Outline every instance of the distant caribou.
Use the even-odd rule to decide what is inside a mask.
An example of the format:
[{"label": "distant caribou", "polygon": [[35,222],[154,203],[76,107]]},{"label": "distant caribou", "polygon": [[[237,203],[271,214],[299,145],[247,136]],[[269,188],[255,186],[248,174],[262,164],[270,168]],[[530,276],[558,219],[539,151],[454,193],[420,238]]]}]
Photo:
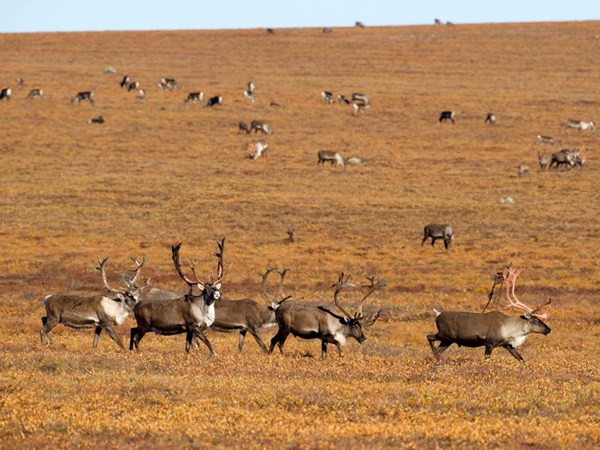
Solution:
[{"label": "distant caribou", "polygon": [[492,124],[492,125],[496,123],[496,117],[494,113],[490,112],[486,115],[486,117],[484,123],[487,124]]},{"label": "distant caribou", "polygon": [[321,150],[317,152],[318,156],[318,165],[323,164],[326,162],[330,162],[330,166],[336,164],[345,167],[345,162],[343,158],[339,153],[331,151],[325,150]]},{"label": "distant caribou", "polygon": [[181,88],[180,87],[179,83],[173,78],[162,78],[159,83],[158,85],[160,89],[164,91],[165,90],[171,91],[177,89]]},{"label": "distant caribou", "polygon": [[94,103],[93,95],[93,91],[80,91],[82,92],[78,92],[71,100],[71,103],[75,104],[79,104],[83,101],[86,100],[90,102],[90,103]]},{"label": "distant caribou", "polygon": [[245,149],[248,154],[248,158],[253,160],[257,159],[263,155],[267,151],[268,147],[268,143],[262,139],[258,141],[246,144]]},{"label": "distant caribou", "polygon": [[105,123],[105,121],[102,115],[99,115],[89,119],[88,123],[91,124],[101,124]]},{"label": "distant caribou", "polygon": [[[434,310],[438,332],[427,336],[434,357],[439,360],[441,354],[454,343],[460,346],[471,347],[485,347],[485,357],[489,357],[495,347],[503,347],[515,358],[520,362],[524,362],[522,356],[517,352],[516,348],[523,344],[530,333],[540,333],[546,335],[552,331],[542,320],[547,317],[537,312],[550,303],[550,299],[535,308],[531,308],[519,301],[515,295],[514,291],[516,279],[522,270],[508,269],[508,274],[504,279],[506,286],[506,296],[510,306],[520,309],[525,313],[519,317],[509,316],[497,311],[486,313],[456,312],[445,311],[441,312]],[[433,345],[439,341],[439,346]]]},{"label": "distant caribou", "polygon": [[355,115],[359,113],[364,112],[371,107],[371,103],[369,99],[366,95],[360,93],[352,93],[351,97],[351,101],[353,108],[353,114]]},{"label": "distant caribou", "polygon": [[0,100],[6,99],[8,101],[10,100],[12,92],[12,88],[8,87],[0,90]]},{"label": "distant caribou", "polygon": [[250,126],[251,130],[255,132],[255,133],[259,131],[263,134],[266,135],[271,135],[273,132],[271,125],[266,122],[262,120],[252,120],[250,124]]},{"label": "distant caribou", "polygon": [[439,123],[444,122],[450,121],[455,124],[454,116],[455,117],[454,111],[446,110],[441,112],[438,121]]},{"label": "distant caribou", "polygon": [[33,89],[32,88],[26,97],[26,99],[32,99],[38,97],[43,97],[44,93],[42,89],[36,88]]},{"label": "distant caribou", "polygon": [[556,145],[560,146],[560,142],[552,137],[543,135],[537,135],[537,140],[539,144],[545,144]]},{"label": "distant caribou", "polygon": [[238,134],[241,133],[250,134],[252,130],[251,126],[248,123],[241,121],[239,122],[238,123]]},{"label": "distant caribou", "polygon": [[444,241],[444,245],[447,251],[452,243],[454,231],[450,225],[446,224],[441,225],[437,224],[427,224],[424,228],[424,236],[421,245],[422,247],[427,239],[431,238],[431,245],[434,246],[436,240],[441,239]]},{"label": "distant caribou", "polygon": [[564,125],[568,131],[570,129],[576,129],[582,131],[589,129],[593,132],[595,132],[597,128],[596,124],[592,121],[587,122],[575,119],[568,118],[564,121]]},{"label": "distant caribou", "polygon": [[554,167],[557,168],[560,166],[564,165],[568,168],[577,167],[583,166],[585,162],[585,158],[581,156],[579,150],[570,150],[565,148],[551,155],[551,161],[549,165],[550,169]]},{"label": "distant caribou", "polygon": [[203,99],[204,95],[203,91],[197,91],[195,92],[190,92],[184,101],[184,103],[192,103],[201,102]]},{"label": "distant caribou", "polygon": [[207,107],[221,106],[223,103],[223,97],[221,96],[214,96],[209,98],[206,104],[206,108]]},{"label": "distant caribou", "polygon": [[328,91],[322,91],[321,94],[321,98],[323,102],[330,104],[334,103],[334,100],[332,92]]}]

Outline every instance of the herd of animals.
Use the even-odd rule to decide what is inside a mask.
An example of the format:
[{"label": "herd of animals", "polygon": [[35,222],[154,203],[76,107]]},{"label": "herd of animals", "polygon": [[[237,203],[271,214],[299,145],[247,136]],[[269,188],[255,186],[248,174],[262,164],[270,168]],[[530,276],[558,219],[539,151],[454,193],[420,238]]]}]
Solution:
[{"label": "herd of animals", "polygon": [[[569,169],[584,166],[585,158],[579,149],[562,148],[550,155],[550,163],[546,153],[538,153],[538,162],[542,171],[563,166]],[[332,165],[336,164],[343,167],[354,164],[359,165],[364,164],[363,158],[357,156],[343,157],[338,151],[319,150],[317,154],[317,165],[328,162]],[[337,95],[337,103],[352,106],[354,115],[367,111],[371,106],[371,101],[364,93],[354,92],[349,97],[343,94]],[[240,120],[238,124],[238,133],[250,134],[254,132],[269,136],[273,133],[273,126],[264,120],[252,120],[249,124]],[[257,159],[266,153],[269,143],[264,139],[244,144],[244,149],[250,159]],[[130,75],[125,75],[118,85],[129,92],[133,91],[137,93],[137,98],[143,101],[146,97],[146,90],[142,88],[139,82],[132,79]],[[568,118],[562,123],[567,130],[574,129],[582,131],[589,130],[594,133],[598,127],[594,122]],[[162,78],[157,85],[163,91],[173,91],[182,88],[175,78]],[[71,103],[80,104],[85,101],[94,103],[94,91],[80,91],[71,98]],[[188,94],[184,100],[185,104],[202,102],[204,98],[204,91],[193,91]],[[256,84],[250,80],[243,92],[244,97],[251,102],[255,101]],[[454,124],[456,115],[452,110],[445,110],[440,113],[438,123],[450,122]],[[537,135],[538,143],[560,146],[560,142],[551,136]],[[210,97],[204,106],[209,107],[222,106],[224,97],[217,95]],[[321,100],[328,105],[336,102],[336,98],[331,91],[321,91]],[[25,98],[29,100],[45,96],[42,88],[32,88]],[[9,87],[0,89],[0,101],[4,100],[9,101],[14,91]],[[483,123],[492,125],[496,123],[496,114],[488,112]],[[89,124],[104,124],[105,120],[102,115],[98,115],[88,120]],[[524,175],[530,167],[523,163],[519,167],[519,176]],[[16,77],[18,87],[23,87],[25,83],[21,77]],[[117,73],[113,68],[106,68],[105,73]],[[271,101],[271,106],[280,106],[276,103]]]},{"label": "herd of animals", "polygon": [[[141,263],[134,259],[136,266],[133,277],[124,277],[125,287],[118,289],[110,287],[105,272],[108,257],[98,263],[106,293],[88,297],[74,295],[49,295],[43,300],[46,310],[40,335],[42,344],[50,345],[49,333],[58,324],[76,328],[94,328],[93,348],[97,345],[103,329],[123,349],[123,343],[113,327],[122,324],[132,312],[138,325],[130,330],[130,350],[139,350],[140,342],[148,332],[164,335],[186,334],[185,348],[188,353],[198,340],[204,343],[212,355],[216,354],[205,332],[208,328],[221,332],[239,332],[238,349],[241,353],[246,334],[250,333],[264,352],[272,353],[276,345],[282,354],[285,342],[290,334],[303,339],[317,339],[321,341],[322,358],[326,357],[328,344],[335,345],[340,355],[348,338],[353,338],[362,344],[366,339],[364,331],[375,324],[381,313],[363,314],[363,307],[368,297],[387,284],[385,280],[371,277],[359,305],[353,313],[343,306],[339,297],[341,292],[356,286],[350,277],[342,273],[333,285],[333,306],[316,306],[291,300],[283,292],[284,279],[289,269],[268,268],[262,276],[261,295],[267,303],[248,298],[231,300],[222,298],[224,238],[218,242],[217,275],[204,282],[197,276],[194,265],[190,264],[191,276],[183,274],[179,258],[180,244],[172,245],[172,258],[175,269],[188,288],[183,294],[153,287],[139,281],[146,258]],[[539,313],[551,300],[532,308],[519,301],[515,294],[515,282],[521,271],[508,267],[506,273],[498,273],[490,298],[497,283],[504,284],[508,305],[523,311],[521,316],[507,316],[500,312],[435,312],[437,333],[426,336],[436,359],[452,344],[469,347],[485,347],[485,357],[489,356],[495,347],[503,347],[519,361],[524,362],[517,349],[530,333],[548,334],[551,330],[543,321],[547,315]],[[564,166],[568,168],[581,167],[585,161],[579,150],[563,148],[551,154],[550,163],[545,153],[537,155],[541,169]],[[364,93],[355,92],[348,96],[340,94],[336,98],[331,91],[322,91],[321,101],[328,104],[352,105],[354,116],[371,108],[371,101]],[[454,232],[449,224],[426,224],[421,246],[430,238],[432,247],[437,240],[443,240],[446,250],[451,246]],[[360,157],[343,157],[337,151],[319,150],[317,164],[345,165],[365,163]],[[238,123],[238,133],[249,134],[255,132],[269,137],[273,132],[273,126],[262,120]],[[121,88],[135,92],[139,100],[146,100],[146,91],[129,76],[124,76],[120,83]],[[249,159],[256,159],[268,150],[266,139],[246,144]],[[563,122],[567,130],[571,129],[596,131],[596,123],[567,119]],[[266,291],[267,279],[272,272],[280,275],[279,296],[271,296]],[[72,104],[94,103],[94,92],[82,90],[70,99]],[[178,90],[182,86],[173,78],[162,78],[157,86],[164,91]],[[278,326],[268,349],[261,336],[261,329]],[[189,92],[183,101],[187,104],[201,102],[205,99],[202,91]],[[439,114],[438,123],[455,123],[456,114],[446,109]],[[242,92],[246,100],[254,103],[256,87],[251,80]],[[537,142],[560,147],[560,142],[550,136],[538,135]],[[209,97],[205,107],[222,106],[224,97],[218,95]],[[29,100],[45,96],[42,88],[33,88],[25,98]],[[0,100],[10,101],[13,91],[8,87],[0,90]],[[484,124],[495,125],[496,115],[490,112],[485,117]],[[103,124],[106,120],[100,115],[90,119],[89,124]],[[22,88],[25,82],[19,77],[16,82]],[[287,231],[293,243],[293,229]],[[520,176],[528,169],[519,167]]]},{"label": "herd of animals", "polygon": [[[132,312],[137,324],[130,331],[130,350],[139,350],[140,342],[149,331],[161,335],[186,334],[185,347],[187,352],[200,341],[206,345],[212,356],[216,354],[205,332],[208,328],[220,332],[239,332],[238,351],[242,351],[246,334],[250,333],[264,352],[272,353],[276,345],[283,354],[283,347],[290,334],[299,338],[320,340],[322,358],[326,357],[328,344],[334,344],[342,357],[342,347],[350,337],[362,344],[366,339],[364,331],[375,324],[381,314],[381,309],[368,315],[362,311],[366,300],[376,291],[387,285],[387,281],[376,276],[368,276],[364,294],[354,312],[343,306],[340,297],[340,292],[356,286],[349,275],[342,273],[333,285],[333,305],[317,305],[293,300],[283,292],[284,279],[289,269],[268,268],[262,275],[261,294],[266,302],[259,302],[250,298],[232,300],[221,298],[222,285],[224,281],[223,261],[225,237],[217,241],[217,271],[207,279],[201,280],[193,263],[188,260],[190,274],[184,274],[180,261],[181,242],[172,246],[172,259],[176,272],[186,285],[186,293],[180,293],[149,286],[149,281],[141,283],[141,271],[147,260],[140,262],[132,258],[136,266],[131,277],[123,277],[124,287],[117,289],[109,285],[105,270],[108,257],[99,262],[98,268],[102,277],[105,293],[88,297],[77,295],[49,295],[44,300],[46,315],[42,317],[41,344],[50,345],[49,333],[58,324],[76,328],[94,328],[93,348],[97,346],[99,338],[103,330],[123,349],[123,342],[112,327],[122,324]],[[489,356],[495,347],[503,347],[519,361],[524,362],[517,349],[530,333],[549,334],[551,330],[543,321],[546,316],[539,311],[550,303],[550,299],[533,309],[517,299],[515,293],[516,280],[522,271],[509,267],[506,272],[496,274],[488,303],[482,313],[435,311],[437,333],[426,336],[436,359],[452,344],[469,347],[485,347],[485,357]],[[485,313],[485,309],[493,298],[494,290],[498,284],[504,284],[508,305],[522,311],[522,316],[509,316],[497,311]],[[267,277],[276,272],[280,277],[278,297],[266,293]],[[261,328],[279,327],[267,348],[261,336]]]}]

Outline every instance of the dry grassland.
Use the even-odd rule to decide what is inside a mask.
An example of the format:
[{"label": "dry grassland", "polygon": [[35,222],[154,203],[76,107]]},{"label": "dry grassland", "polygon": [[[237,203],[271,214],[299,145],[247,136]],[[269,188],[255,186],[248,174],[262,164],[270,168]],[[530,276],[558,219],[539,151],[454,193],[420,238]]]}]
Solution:
[{"label": "dry grassland", "polygon": [[[261,30],[0,35],[2,87],[13,86],[13,100],[1,102],[0,177],[0,447],[35,447],[206,447],[329,448],[340,447],[591,448],[600,446],[598,356],[600,275],[598,134],[562,130],[561,121],[568,117],[600,121],[598,65],[600,22],[581,23],[442,27],[337,28],[327,35],[316,29],[277,30],[273,36]],[[233,263],[223,288],[227,298],[257,295],[258,273],[268,265],[293,267],[287,290],[303,301],[331,302],[329,286],[343,270],[359,278],[376,272],[390,281],[387,289],[373,296],[368,308],[385,310],[363,345],[349,341],[343,359],[334,351],[322,361],[318,342],[288,339],[285,355],[263,355],[251,338],[238,356],[235,335],[209,334],[220,357],[211,359],[204,347],[186,356],[183,336],[144,338],[139,355],[121,351],[104,334],[96,351],[91,350],[92,332],[56,327],[53,347],[41,349],[38,336],[43,296],[52,293],[98,293],[101,283],[94,269],[96,257],[112,255],[109,271],[112,280],[131,266],[129,255],[149,257],[145,273],[156,286],[184,290],[170,263],[169,245],[180,239],[185,255],[197,257],[206,273],[215,266],[208,256],[218,236],[227,236],[226,261]],[[501,348],[485,361],[482,349],[450,348],[439,363],[434,362],[425,336],[435,330],[432,308],[479,311],[485,301],[491,275],[509,262],[526,268],[517,287],[520,299],[533,305],[551,295],[550,336],[532,335],[520,350],[528,364],[522,365]],[[585,148],[586,167],[540,173],[537,166],[538,133],[558,137],[564,146]],[[236,133],[238,120],[268,119],[275,129],[266,158],[247,160],[241,146],[251,138]],[[374,106],[360,117],[352,117],[350,108],[320,103],[319,93],[325,89],[338,93],[365,92]],[[456,232],[453,249],[419,247],[424,223],[451,222]],[[329,149],[366,158],[364,167],[316,167],[316,150]],[[224,106],[214,109],[182,103],[188,91],[224,96]],[[141,82],[149,97],[142,103],[118,86],[124,73]],[[96,104],[70,105],[70,99],[78,90],[95,90]],[[176,92],[160,92],[156,84],[164,76],[174,76],[184,87]],[[246,103],[241,91],[250,79],[257,83],[256,104]],[[438,113],[446,108],[456,111],[457,124],[437,124]],[[24,96],[33,87],[43,87],[46,97],[29,101]],[[482,124],[488,110],[498,115],[495,127]],[[285,244],[287,227],[296,229],[297,243]],[[517,177],[517,165],[525,161],[531,168],[525,177]],[[102,113],[105,125],[87,125],[88,118]],[[117,331],[126,338],[133,318]],[[513,197],[515,204],[499,205],[500,197]],[[116,76],[102,73],[107,65],[118,69]],[[13,81],[19,75],[27,84],[20,90]]]}]

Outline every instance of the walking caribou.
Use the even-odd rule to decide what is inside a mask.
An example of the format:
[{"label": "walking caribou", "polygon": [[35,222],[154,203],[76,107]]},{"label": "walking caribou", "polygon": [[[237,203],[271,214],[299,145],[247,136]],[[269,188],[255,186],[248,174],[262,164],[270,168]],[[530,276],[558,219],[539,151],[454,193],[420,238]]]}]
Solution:
[{"label": "walking caribou", "polygon": [[317,165],[323,164],[326,162],[330,162],[330,166],[336,164],[345,167],[345,161],[343,157],[338,153],[333,151],[323,150],[319,150],[318,153],[318,161]]},{"label": "walking caribou", "polygon": [[431,238],[431,245],[434,246],[436,240],[441,238],[444,242],[444,245],[447,251],[451,244],[453,237],[453,231],[452,227],[448,224],[438,225],[440,224],[427,224],[424,228],[424,235],[421,246],[423,246],[425,242],[428,238]]},{"label": "walking caribou", "polygon": [[[151,332],[164,335],[172,335],[186,333],[186,353],[191,349],[193,336],[199,338],[208,348],[212,356],[216,354],[204,332],[215,321],[215,303],[221,298],[221,286],[223,278],[223,269],[220,259],[217,268],[217,279],[215,280],[212,275],[210,281],[204,283],[198,279],[194,267],[190,262],[193,278],[188,277],[182,272],[179,259],[180,242],[172,246],[172,257],[177,273],[188,286],[188,293],[174,299],[149,300],[140,302],[134,307],[134,313],[137,323],[137,327],[132,328],[130,334],[130,350],[139,350],[139,343],[146,333]],[[198,295],[194,293],[194,288],[199,291]]]},{"label": "walking caribou", "polygon": [[350,276],[345,277],[342,272],[337,283],[334,284],[334,303],[343,315],[338,314],[323,306],[300,305],[296,303],[284,303],[275,312],[276,319],[279,326],[277,334],[272,338],[269,351],[271,354],[276,344],[282,354],[285,342],[290,333],[295,336],[304,339],[321,339],[322,358],[326,358],[328,344],[332,343],[337,347],[340,358],[342,355],[342,347],[351,336],[361,344],[366,340],[362,327],[368,328],[380,317],[381,309],[376,314],[367,316],[363,315],[362,308],[367,298],[376,290],[387,284],[385,280],[367,277],[371,284],[365,286],[367,290],[360,302],[355,314],[348,313],[341,305],[338,298],[340,292],[344,289],[355,286],[350,280]]},{"label": "walking caribou", "polygon": [[[458,346],[475,347],[485,346],[485,357],[489,357],[495,347],[504,347],[513,357],[524,363],[522,356],[515,349],[522,344],[530,333],[540,333],[546,335],[552,331],[542,320],[548,315],[536,313],[550,303],[550,299],[535,308],[531,308],[518,300],[514,292],[516,279],[523,271],[509,268],[508,274],[503,280],[506,287],[506,296],[510,306],[520,309],[525,313],[518,317],[508,316],[498,311],[483,313],[438,311],[434,310],[438,332],[427,336],[430,345],[434,356],[438,361],[442,352],[455,342]],[[434,345],[436,341],[440,342],[439,346]]]},{"label": "walking caribou", "polygon": [[60,323],[70,328],[95,328],[93,343],[93,347],[96,347],[102,330],[106,330],[109,335],[120,347],[124,348],[121,339],[114,331],[112,327],[116,325],[121,325],[132,311],[137,301],[136,296],[145,286],[138,287],[138,281],[143,263],[139,265],[132,280],[126,283],[126,289],[115,289],[109,286],[105,271],[105,265],[110,257],[105,257],[99,264],[97,268],[101,273],[105,289],[114,296],[109,296],[105,294],[87,297],[76,295],[50,295],[44,298],[44,305],[46,309],[46,316],[41,318],[43,326],[40,332],[41,345],[50,345],[50,339],[48,335],[53,328]]}]

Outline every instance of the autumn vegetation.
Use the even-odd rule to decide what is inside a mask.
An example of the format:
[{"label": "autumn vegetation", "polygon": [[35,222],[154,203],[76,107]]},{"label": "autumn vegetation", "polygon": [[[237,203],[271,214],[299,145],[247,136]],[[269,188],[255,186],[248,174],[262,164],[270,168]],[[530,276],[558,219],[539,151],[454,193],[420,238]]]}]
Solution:
[{"label": "autumn vegetation", "polygon": [[[236,30],[21,34],[0,34],[0,87],[13,87],[12,99],[0,101],[0,269],[0,448],[68,447],[125,448],[231,447],[268,448],[592,448],[600,446],[599,415],[600,258],[598,133],[567,131],[560,124],[566,117],[600,121],[598,91],[599,22],[576,23],[339,28],[325,34],[319,29]],[[154,286],[185,291],[170,259],[170,245],[182,240],[187,257],[198,259],[198,270],[208,276],[215,265],[210,255],[219,236],[227,236],[225,298],[258,297],[259,273],[272,266],[291,267],[285,289],[298,303],[331,304],[331,285],[343,270],[358,282],[375,273],[389,282],[364,305],[367,313],[384,310],[362,345],[350,340],[341,359],[333,347],[322,361],[318,341],[287,340],[284,354],[265,355],[251,338],[238,355],[237,336],[207,332],[219,356],[212,359],[204,346],[186,355],[183,336],[146,336],[138,354],[122,351],[104,334],[96,350],[91,349],[93,331],[55,327],[52,347],[41,347],[39,336],[44,296],[53,293],[96,294],[103,290],[96,259],[111,256],[109,275],[112,285],[133,266],[129,256],[149,257],[144,272]],[[532,335],[520,349],[525,365],[500,348],[484,361],[483,350],[452,347],[435,363],[425,335],[436,331],[432,309],[480,311],[486,302],[492,276],[508,264],[525,268],[517,287],[519,299],[533,306],[552,296],[548,336]],[[552,135],[565,147],[581,149],[587,160],[583,168],[539,171],[536,153],[559,148],[536,143],[537,134]],[[238,133],[238,121],[265,120],[274,126],[267,154],[251,161],[242,148],[256,136]],[[424,224],[451,223],[456,235],[451,248],[420,246]],[[365,92],[372,108],[354,117],[351,106],[322,103],[321,90],[337,93]],[[317,166],[317,151],[324,149],[365,158],[364,166]],[[220,107],[183,103],[189,91],[224,96]],[[140,82],[148,97],[142,102],[118,85],[124,74]],[[95,103],[70,104],[71,97],[81,90],[94,90]],[[162,93],[158,81],[173,76],[182,89]],[[249,103],[241,93],[250,79],[256,83],[256,103]],[[437,123],[441,110],[454,110],[456,123]],[[343,297],[350,309],[360,294],[357,288]],[[25,100],[28,91],[43,87],[44,98]],[[132,316],[117,331],[128,342]],[[483,125],[487,112],[496,113],[496,125]],[[102,114],[105,124],[87,124],[90,118]],[[285,230],[295,229],[295,242],[290,243]],[[530,170],[518,177],[521,162]]]}]

